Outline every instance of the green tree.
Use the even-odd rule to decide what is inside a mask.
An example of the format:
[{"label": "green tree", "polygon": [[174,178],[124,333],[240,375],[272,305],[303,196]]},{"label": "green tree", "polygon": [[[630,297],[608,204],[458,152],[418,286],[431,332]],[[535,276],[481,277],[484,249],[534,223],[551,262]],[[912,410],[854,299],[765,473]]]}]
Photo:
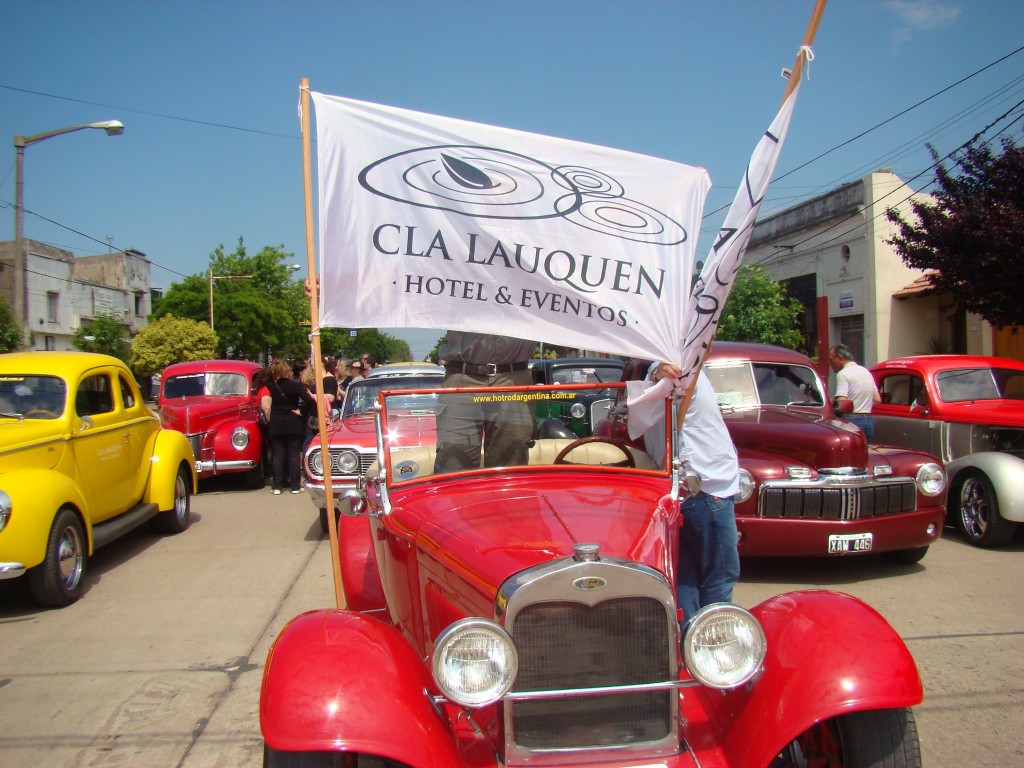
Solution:
[{"label": "green tree", "polygon": [[131,349],[128,330],[124,324],[110,314],[101,314],[95,318],[84,322],[74,330],[72,345],[76,350],[108,354],[129,364],[131,356]]},{"label": "green tree", "polygon": [[[216,350],[211,357],[262,360],[267,353],[283,357],[305,357],[309,355],[308,327],[301,324],[309,318],[308,300],[290,265],[294,257],[280,247],[265,247],[252,257],[248,253],[241,237],[234,252],[226,253],[220,244],[211,255],[209,268],[215,278],[213,282],[213,315],[216,334]],[[164,296],[155,303],[153,317],[170,315],[208,323],[210,316],[210,271],[205,274],[189,276],[179,283],[172,284]]]},{"label": "green tree", "polygon": [[0,298],[0,353],[15,351],[22,347],[22,335],[21,330],[18,325],[14,320],[12,310],[6,301]]},{"label": "green tree", "polygon": [[132,345],[131,366],[138,377],[145,378],[163,371],[168,365],[179,362],[214,358],[216,354],[216,336],[206,323],[189,319],[167,315],[148,324],[136,337]]},{"label": "green tree", "polygon": [[782,286],[775,282],[762,268],[745,264],[738,272],[720,318],[715,338],[726,341],[747,341],[777,345],[793,349],[800,349],[802,345],[802,336],[798,328],[798,319],[805,308],[800,302],[789,297]]},{"label": "green tree", "polygon": [[931,281],[937,290],[951,294],[966,310],[976,313],[997,327],[1024,324],[1024,304],[1017,293],[1020,275],[1019,267],[1024,239],[1024,149],[1004,139],[1001,154],[995,154],[987,144],[976,142],[968,145],[951,158],[960,175],[945,166],[931,147],[937,191],[933,193],[934,202],[912,200],[910,205],[917,222],[912,221],[891,208],[886,211],[887,218],[898,227],[899,233],[888,240],[909,267],[934,271]]},{"label": "green tree", "polygon": [[321,333],[321,349],[324,354],[335,356],[341,354],[350,358],[366,353],[373,354],[378,364],[411,361],[411,350],[407,342],[375,328],[365,328],[355,329],[355,336],[351,335],[349,329],[324,328]]}]

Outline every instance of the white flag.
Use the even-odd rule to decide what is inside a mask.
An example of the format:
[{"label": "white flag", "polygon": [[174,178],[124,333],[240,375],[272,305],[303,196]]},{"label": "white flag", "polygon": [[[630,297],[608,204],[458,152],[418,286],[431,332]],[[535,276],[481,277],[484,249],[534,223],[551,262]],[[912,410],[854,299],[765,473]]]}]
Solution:
[{"label": "white flag", "polygon": [[655,387],[648,382],[634,382],[629,389],[628,396],[630,436],[635,438],[651,428],[664,418],[664,399],[674,389],[680,395],[688,390],[714,337],[721,313],[743,259],[761,203],[775,169],[794,109],[799,87],[798,82],[754,151],[736,195],[690,297],[679,365],[682,374],[670,385],[665,378]]},{"label": "white flag", "polygon": [[321,324],[327,327],[411,327],[485,332],[637,357],[678,359],[689,294],[697,232],[710,180],[703,169],[607,148],[313,93],[316,121],[319,193]]}]

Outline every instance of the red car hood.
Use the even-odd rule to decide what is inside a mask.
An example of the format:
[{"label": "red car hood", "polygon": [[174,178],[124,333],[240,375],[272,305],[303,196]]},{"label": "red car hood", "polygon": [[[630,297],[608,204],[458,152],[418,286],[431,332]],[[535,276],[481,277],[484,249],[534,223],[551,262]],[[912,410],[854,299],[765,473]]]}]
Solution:
[{"label": "red car hood", "polygon": [[1024,401],[1001,399],[999,400],[984,400],[970,401],[952,404],[944,404],[942,408],[943,414],[942,419],[947,421],[976,423],[995,426],[1024,427]]},{"label": "red car hood", "polygon": [[[423,444],[423,438],[428,437],[427,443],[433,443],[436,432],[436,418],[433,414],[425,415],[388,414],[387,432],[390,444],[394,446],[414,446]],[[376,434],[375,419],[372,414],[360,414],[335,422],[329,436],[329,444],[367,446],[376,446]]]},{"label": "red car hood", "polygon": [[733,441],[739,450],[753,450],[787,457],[811,467],[865,467],[867,462],[867,443],[862,433],[849,425],[848,422],[823,418],[820,412],[778,408],[757,408],[722,412]]},{"label": "red car hood", "polygon": [[209,429],[212,421],[228,416],[237,416],[240,410],[247,407],[256,408],[248,402],[237,397],[211,396],[198,396],[177,400],[167,400],[160,403],[158,409],[164,427],[187,433],[195,433]]},{"label": "red car hood", "polygon": [[392,521],[412,534],[421,552],[454,571],[491,597],[509,576],[552,559],[572,555],[573,543],[599,543],[602,554],[642,562],[668,575],[671,555],[664,546],[673,539],[668,529],[677,523],[673,505],[665,496],[670,487],[666,478],[625,477],[621,474],[592,473],[581,480],[579,473],[571,473],[567,481],[564,473],[554,472],[539,480],[534,472],[518,477],[460,479],[438,483],[433,491],[414,490],[406,503],[401,493],[395,494]]}]

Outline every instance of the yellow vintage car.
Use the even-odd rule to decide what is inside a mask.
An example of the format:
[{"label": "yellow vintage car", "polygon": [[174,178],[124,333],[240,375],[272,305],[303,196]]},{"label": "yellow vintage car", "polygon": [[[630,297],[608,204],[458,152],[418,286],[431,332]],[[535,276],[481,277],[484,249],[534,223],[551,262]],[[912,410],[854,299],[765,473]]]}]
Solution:
[{"label": "yellow vintage car", "polygon": [[182,432],[162,428],[156,415],[147,408],[134,377],[124,363],[110,356],[80,352],[35,352],[0,354],[0,580],[26,576],[33,598],[42,605],[62,607],[80,597],[87,558],[94,550],[146,522],[159,532],[180,533],[190,525],[190,498],[197,488],[192,449]]}]

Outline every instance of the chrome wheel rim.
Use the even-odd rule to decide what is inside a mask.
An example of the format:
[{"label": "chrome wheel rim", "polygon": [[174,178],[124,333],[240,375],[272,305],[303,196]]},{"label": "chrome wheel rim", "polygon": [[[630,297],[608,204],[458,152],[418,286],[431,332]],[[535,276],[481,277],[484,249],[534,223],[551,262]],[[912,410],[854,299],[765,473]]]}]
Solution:
[{"label": "chrome wheel rim", "polygon": [[989,503],[986,491],[980,480],[976,478],[968,478],[963,485],[960,500],[960,513],[964,531],[973,539],[979,539],[983,537],[988,527]]},{"label": "chrome wheel rim", "polygon": [[84,559],[82,540],[77,528],[72,525],[67,525],[62,532],[58,546],[57,561],[59,577],[65,590],[72,591],[77,587],[83,571]]},{"label": "chrome wheel rim", "polygon": [[188,502],[188,494],[183,475],[179,473],[176,478],[175,485],[175,496],[174,505],[175,515],[178,520],[184,522],[187,518],[189,513]]}]

